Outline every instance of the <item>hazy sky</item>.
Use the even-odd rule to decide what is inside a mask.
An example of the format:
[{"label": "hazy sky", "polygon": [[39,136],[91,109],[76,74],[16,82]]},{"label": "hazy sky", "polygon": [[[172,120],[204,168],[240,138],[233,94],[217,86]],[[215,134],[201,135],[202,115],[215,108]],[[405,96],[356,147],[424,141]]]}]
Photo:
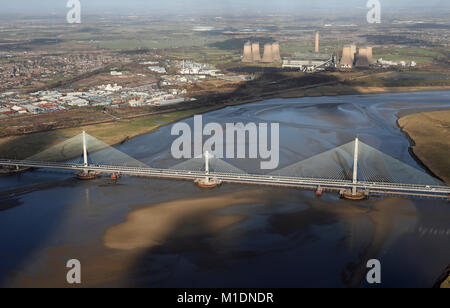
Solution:
[{"label": "hazy sky", "polygon": [[[308,8],[325,9],[339,8],[351,10],[359,10],[364,9],[368,0],[253,0],[80,0],[83,11],[91,13],[113,12],[128,13],[164,13],[168,14],[173,13],[187,12],[212,13],[217,12],[217,15],[229,13],[256,12],[305,12]],[[0,0],[0,14],[17,13],[40,13],[38,14],[66,11],[66,6],[67,0]],[[399,10],[411,8],[419,8],[437,9],[450,8],[450,0],[380,0],[383,8],[395,8]]]}]

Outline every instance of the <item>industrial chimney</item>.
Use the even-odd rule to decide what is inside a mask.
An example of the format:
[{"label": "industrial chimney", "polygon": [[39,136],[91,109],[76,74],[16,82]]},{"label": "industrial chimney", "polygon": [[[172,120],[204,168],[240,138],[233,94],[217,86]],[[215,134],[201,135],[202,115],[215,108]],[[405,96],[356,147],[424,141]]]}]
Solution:
[{"label": "industrial chimney", "polygon": [[281,62],[280,50],[280,46],[279,42],[274,42],[272,45],[272,50],[273,58],[274,62]]},{"label": "industrial chimney", "polygon": [[244,46],[244,49],[242,62],[245,63],[249,63],[253,62],[252,47],[251,43],[250,42],[246,42]]},{"label": "industrial chimney", "polygon": [[252,50],[253,62],[261,62],[260,47],[260,46],[259,42],[257,42],[252,44]]},{"label": "industrial chimney", "polygon": [[263,63],[270,63],[274,62],[273,51],[272,44],[268,43],[267,42],[264,46],[264,52],[262,60]]},{"label": "industrial chimney", "polygon": [[319,32],[317,31],[315,35],[315,52],[318,53],[319,53],[319,46],[320,48],[319,43],[320,45],[319,40]]}]

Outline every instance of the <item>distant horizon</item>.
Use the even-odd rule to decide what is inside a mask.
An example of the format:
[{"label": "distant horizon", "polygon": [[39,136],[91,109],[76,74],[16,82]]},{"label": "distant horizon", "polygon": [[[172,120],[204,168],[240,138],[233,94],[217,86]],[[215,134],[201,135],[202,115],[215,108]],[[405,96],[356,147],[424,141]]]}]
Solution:
[{"label": "distant horizon", "polygon": [[[237,0],[192,0],[188,1],[178,0],[167,0],[163,3],[156,0],[85,0],[80,0],[83,12],[90,14],[100,14],[104,13],[111,14],[117,13],[124,14],[161,14],[165,15],[182,13],[187,14],[205,14],[212,15],[243,14],[252,13],[256,14],[273,13],[289,13],[293,15],[309,14],[308,10],[312,10],[325,12],[330,8],[332,15],[338,10],[346,11],[350,16],[353,9],[355,14],[361,11],[367,10],[366,6],[367,0],[277,0],[275,5],[271,2],[263,2],[256,0],[241,1]],[[0,15],[11,14],[23,14],[50,15],[69,11],[66,7],[67,0],[43,0],[30,2],[29,0],[17,0],[2,5]],[[423,9],[430,11],[442,12],[443,9],[450,9],[450,1],[446,0],[398,0],[392,1],[380,0],[382,7],[391,9],[385,13],[393,14],[397,8],[400,15],[405,10],[416,10]]]}]

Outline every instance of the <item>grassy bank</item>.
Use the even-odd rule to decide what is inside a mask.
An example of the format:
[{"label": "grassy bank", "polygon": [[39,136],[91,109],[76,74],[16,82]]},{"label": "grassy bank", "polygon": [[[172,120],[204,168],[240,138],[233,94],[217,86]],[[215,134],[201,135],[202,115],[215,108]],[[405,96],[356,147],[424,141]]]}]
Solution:
[{"label": "grassy bank", "polygon": [[450,110],[427,112],[407,115],[399,119],[398,123],[402,130],[409,135],[413,142],[412,150],[418,159],[434,173],[447,183],[450,183]]}]

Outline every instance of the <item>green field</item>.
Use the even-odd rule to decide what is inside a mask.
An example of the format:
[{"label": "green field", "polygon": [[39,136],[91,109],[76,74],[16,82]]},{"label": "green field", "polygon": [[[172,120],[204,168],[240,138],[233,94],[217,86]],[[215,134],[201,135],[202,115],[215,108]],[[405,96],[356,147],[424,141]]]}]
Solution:
[{"label": "green field", "polygon": [[427,48],[407,47],[402,48],[375,48],[373,51],[374,57],[375,59],[382,58],[385,60],[396,61],[414,61],[420,64],[429,64],[438,61],[445,61],[450,53],[450,48],[444,49],[446,48],[439,49]]}]

